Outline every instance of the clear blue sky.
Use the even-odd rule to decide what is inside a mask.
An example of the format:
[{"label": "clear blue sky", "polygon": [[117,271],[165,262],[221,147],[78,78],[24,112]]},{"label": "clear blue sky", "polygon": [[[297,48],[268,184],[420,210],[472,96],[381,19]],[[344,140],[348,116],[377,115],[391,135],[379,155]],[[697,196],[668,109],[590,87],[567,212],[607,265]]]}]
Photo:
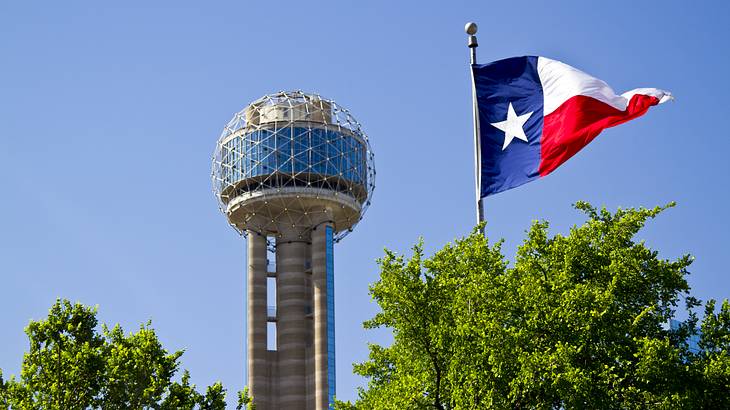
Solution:
[{"label": "clear blue sky", "polygon": [[556,233],[584,220],[570,205],[581,198],[606,207],[653,206],[675,200],[679,202],[640,235],[666,258],[689,252],[696,256],[690,282],[701,299],[730,297],[730,277],[727,266],[730,137],[724,124],[730,108],[728,3],[672,1],[552,2],[300,2],[129,2],[102,6],[97,2],[0,2],[0,366],[7,375],[17,373],[28,342],[22,330],[31,318],[42,318],[57,296],[100,306],[100,320],[133,329],[150,318],[169,349],[187,349],[182,361],[198,386],[221,380],[231,392],[243,387],[245,242],[225,222],[210,191],[210,159],[218,134],[232,114],[263,94],[286,89],[317,91],[350,109],[371,137],[379,176],[372,206],[356,231],[335,247],[338,396],[350,400],[361,380],[351,373],[351,363],[366,358],[366,341],[387,341],[387,332],[364,332],[360,323],[377,312],[366,291],[378,275],[375,260],[386,246],[404,252],[422,235],[429,251],[470,231],[473,224],[473,150],[468,54],[463,26],[468,19],[479,22],[479,62],[532,53],[562,60],[607,81],[618,93],[637,87],[662,87],[676,94],[676,102],[657,107],[640,119],[609,130],[549,177],[485,200],[489,237],[506,239],[506,252],[510,255],[533,219],[549,219]]}]

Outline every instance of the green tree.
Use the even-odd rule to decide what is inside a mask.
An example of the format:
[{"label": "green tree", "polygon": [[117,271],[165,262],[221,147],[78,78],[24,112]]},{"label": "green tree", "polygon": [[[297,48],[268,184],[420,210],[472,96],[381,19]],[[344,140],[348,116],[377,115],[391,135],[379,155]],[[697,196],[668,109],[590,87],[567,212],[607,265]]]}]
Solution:
[{"label": "green tree", "polygon": [[[633,238],[646,222],[665,208],[619,210],[613,213],[580,202],[575,206],[587,214],[588,222],[572,228],[567,236],[549,235],[547,222],[534,222],[511,267],[501,253],[501,241],[491,245],[477,227],[472,234],[444,247],[429,258],[424,258],[422,243],[415,246],[409,260],[388,250],[380,261],[381,277],[369,290],[381,311],[364,324],[366,328],[385,327],[391,329],[394,339],[390,346],[370,345],[369,360],[354,366],[354,372],[369,379],[367,387],[359,390],[357,403],[338,403],[339,409],[430,409],[693,408],[730,408],[730,306],[726,300],[716,315],[714,301],[707,302],[701,325],[695,312],[674,331],[667,326],[681,302],[692,313],[700,302],[691,296],[686,278],[692,259],[688,254],[675,260],[660,259],[659,254]],[[701,352],[690,351],[687,339],[701,330]]]},{"label": "green tree", "polygon": [[237,410],[247,409],[250,410],[256,410],[255,402],[253,404],[253,397],[249,395],[248,387],[244,387],[244,389],[238,392],[238,399]]},{"label": "green tree", "polygon": [[185,370],[179,382],[175,380],[182,351],[170,353],[163,347],[149,322],[136,332],[125,334],[119,324],[110,329],[104,325],[98,332],[97,310],[77,303],[73,304],[66,300],[59,300],[51,307],[47,319],[31,322],[26,329],[31,349],[23,356],[20,377],[3,381],[0,372],[0,409],[61,409],[65,410],[86,409],[189,409],[212,410],[225,409],[226,391],[219,382],[208,387],[205,394],[199,393],[189,381],[191,375]]},{"label": "green tree", "polygon": [[6,387],[3,379],[2,372],[0,369],[0,409],[5,408],[9,406],[6,399]]},{"label": "green tree", "polygon": [[84,409],[96,404],[96,397],[103,384],[104,364],[103,360],[104,340],[97,332],[96,309],[64,301],[57,301],[50,309],[48,317],[44,320],[32,321],[26,329],[30,344],[30,348],[23,358],[20,382],[12,378],[8,381],[8,401],[13,408],[34,409]]},{"label": "green tree", "polygon": [[[170,387],[172,383],[171,379],[178,369],[178,360],[184,352],[180,351],[169,354],[162,346],[149,323],[141,328],[135,333],[125,335],[122,328],[118,325],[111,329],[103,326],[103,334],[107,342],[104,347],[103,356],[105,363],[104,382],[100,406],[105,409],[111,409],[148,408],[161,401],[163,397]],[[189,374],[185,373],[183,379],[189,378]],[[195,397],[192,391],[190,397]]]}]

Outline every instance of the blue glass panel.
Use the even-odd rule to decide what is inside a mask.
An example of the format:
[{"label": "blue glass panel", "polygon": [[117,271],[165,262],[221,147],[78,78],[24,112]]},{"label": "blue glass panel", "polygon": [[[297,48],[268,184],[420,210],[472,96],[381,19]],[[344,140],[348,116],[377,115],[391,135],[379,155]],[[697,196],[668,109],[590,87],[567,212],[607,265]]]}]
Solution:
[{"label": "blue glass panel", "polygon": [[304,128],[295,128],[293,131],[294,138],[293,142],[294,172],[296,173],[305,172],[309,163],[309,153],[308,149],[311,145],[310,138],[310,134],[308,130]]},{"label": "blue glass panel", "polygon": [[335,357],[335,317],[334,294],[334,272],[333,249],[333,228],[330,226],[326,226],[326,266],[327,300],[327,323],[328,345],[327,357],[328,361],[329,408],[332,409],[334,405],[334,398],[336,390]]},{"label": "blue glass panel", "polygon": [[[274,130],[261,129],[233,138],[225,143],[221,152],[222,167],[221,171],[222,183],[227,186],[243,179],[262,176],[276,172],[296,174],[309,172],[326,176],[342,176],[343,179],[362,185],[366,183],[366,175],[365,146],[354,136],[334,130],[327,130],[319,128],[294,127]],[[348,190],[350,185],[344,184],[331,189]]]},{"label": "blue glass panel", "polygon": [[276,132],[276,155],[274,159],[274,170],[287,173],[291,172],[291,163],[288,161],[291,156],[291,146],[290,144],[291,138],[289,129],[281,129]]}]

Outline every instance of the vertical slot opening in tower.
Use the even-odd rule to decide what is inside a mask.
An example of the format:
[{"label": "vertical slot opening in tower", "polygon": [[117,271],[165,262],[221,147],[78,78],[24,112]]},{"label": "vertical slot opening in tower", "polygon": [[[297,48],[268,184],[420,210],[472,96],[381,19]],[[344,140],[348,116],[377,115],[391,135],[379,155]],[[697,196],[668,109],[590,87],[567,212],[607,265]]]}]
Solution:
[{"label": "vertical slot opening in tower", "polygon": [[267,322],[267,351],[277,351],[277,322]]},{"label": "vertical slot opening in tower", "polygon": [[276,315],[277,298],[276,287],[276,278],[272,277],[267,277],[267,313],[270,318],[273,317],[275,321]]},{"label": "vertical slot opening in tower", "polygon": [[[276,252],[273,246],[267,246],[267,273],[275,275],[276,271]],[[274,243],[275,239],[274,237],[267,237],[267,243],[269,244]]]}]

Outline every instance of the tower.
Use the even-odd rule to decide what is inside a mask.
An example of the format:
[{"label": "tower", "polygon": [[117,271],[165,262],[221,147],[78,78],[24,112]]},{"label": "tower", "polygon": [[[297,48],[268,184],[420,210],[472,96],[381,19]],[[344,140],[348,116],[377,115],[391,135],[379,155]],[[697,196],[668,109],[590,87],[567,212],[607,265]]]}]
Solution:
[{"label": "tower", "polygon": [[[334,269],[333,245],[349,233],[361,219],[370,202],[374,187],[373,154],[366,135],[348,111],[334,102],[315,94],[293,91],[264,96],[237,113],[225,127],[218,141],[213,159],[213,188],[221,209],[231,226],[248,238],[247,301],[247,353],[248,385],[259,410],[288,409],[322,410],[330,408],[335,391]],[[275,292],[275,306],[267,305],[267,298]],[[266,345],[275,332],[275,349]]]}]

